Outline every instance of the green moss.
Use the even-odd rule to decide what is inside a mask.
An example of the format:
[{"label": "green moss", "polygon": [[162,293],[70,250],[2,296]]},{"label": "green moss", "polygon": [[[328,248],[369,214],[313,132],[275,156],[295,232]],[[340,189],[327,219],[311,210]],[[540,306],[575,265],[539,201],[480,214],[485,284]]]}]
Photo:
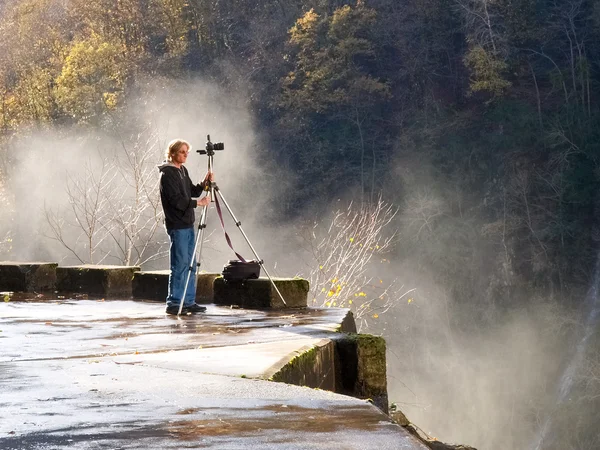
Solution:
[{"label": "green moss", "polygon": [[366,347],[371,348],[376,351],[383,352],[385,353],[386,347],[385,339],[379,336],[368,334],[349,333],[345,336],[349,341],[354,342],[358,345]]},{"label": "green moss", "polygon": [[309,281],[298,277],[294,277],[293,279],[281,280],[274,280],[275,284],[276,284],[278,289],[283,290],[287,293],[291,294],[298,293],[308,293],[309,289]]},{"label": "green moss", "polygon": [[308,368],[312,368],[316,363],[318,352],[318,347],[316,346],[294,357],[268,380],[275,381],[287,382],[296,375],[301,374]]},{"label": "green moss", "polygon": [[385,340],[381,337],[370,335],[362,335],[358,334],[356,338],[359,367],[363,385],[368,386],[371,395],[387,392],[386,361],[386,349]]}]

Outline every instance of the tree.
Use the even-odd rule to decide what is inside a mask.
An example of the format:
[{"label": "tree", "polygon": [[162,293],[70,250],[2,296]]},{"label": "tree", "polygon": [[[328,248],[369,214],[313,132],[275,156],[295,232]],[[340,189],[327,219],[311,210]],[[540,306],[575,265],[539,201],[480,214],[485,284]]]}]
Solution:
[{"label": "tree", "polygon": [[140,265],[163,257],[166,253],[162,243],[157,241],[156,235],[162,224],[162,213],[158,190],[158,180],[154,163],[159,153],[157,135],[149,129],[143,129],[131,136],[121,137],[121,146],[112,157],[100,156],[102,163],[96,166],[90,161],[83,170],[69,173],[66,188],[68,208],[46,208],[45,213],[49,230],[47,237],[56,241],[80,263],[100,263],[108,261],[126,265]]},{"label": "tree", "polygon": [[311,255],[310,267],[308,277],[310,284],[309,298],[314,306],[329,307],[346,307],[352,310],[361,327],[367,327],[370,321],[387,312],[393,305],[409,295],[412,290],[403,290],[405,286],[397,286],[397,280],[389,281],[379,268],[390,263],[388,258],[396,240],[396,232],[390,228],[398,211],[394,206],[379,199],[376,203],[357,205],[350,203],[347,208],[335,211],[329,225],[318,222],[309,230],[304,230],[305,244]]},{"label": "tree", "polygon": [[56,82],[55,90],[57,103],[63,111],[77,120],[85,122],[102,115],[106,111],[115,109],[124,93],[129,70],[127,62],[123,56],[123,45],[116,41],[106,41],[100,36],[93,33],[90,37],[81,39],[74,42],[66,56],[62,71]]},{"label": "tree", "polygon": [[510,82],[504,78],[508,67],[506,60],[508,56],[508,51],[503,16],[497,2],[490,0],[455,0],[462,13],[469,49],[464,58],[465,66],[471,70],[471,78],[470,87],[472,92],[487,91],[495,97],[501,96],[510,86]]},{"label": "tree", "polygon": [[[282,90],[280,104],[286,112],[285,124],[312,134],[327,122],[329,128],[319,133],[325,142],[321,144],[310,143],[311,148],[318,144],[319,151],[335,152],[329,147],[338,146],[336,153],[342,153],[347,163],[357,168],[362,196],[367,192],[371,199],[375,193],[375,177],[378,166],[375,141],[369,142],[372,124],[376,119],[378,106],[391,98],[389,84],[370,74],[370,64],[376,56],[375,46],[370,37],[370,31],[376,24],[376,12],[359,2],[355,8],[348,5],[335,10],[332,16],[320,15],[311,9],[289,30],[289,44],[295,51],[291,61],[293,69],[282,81]],[[367,150],[371,150],[371,181],[367,182]],[[351,136],[350,142],[346,139],[339,141],[344,135]],[[352,127],[352,133],[348,134],[348,126]],[[350,176],[350,173],[342,173],[341,176]]]},{"label": "tree", "polygon": [[68,40],[64,3],[57,0],[28,1],[30,0],[9,3],[0,19],[0,61],[2,65],[0,72],[0,130],[6,133],[23,125],[33,123],[37,124],[50,122],[56,118],[57,111],[52,89],[54,78],[60,71],[60,58]]}]

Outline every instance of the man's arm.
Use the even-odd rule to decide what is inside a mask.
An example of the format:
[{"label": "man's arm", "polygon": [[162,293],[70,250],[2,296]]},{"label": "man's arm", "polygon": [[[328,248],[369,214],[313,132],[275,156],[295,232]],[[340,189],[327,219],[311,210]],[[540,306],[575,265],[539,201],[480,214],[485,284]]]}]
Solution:
[{"label": "man's arm", "polygon": [[206,186],[204,181],[196,185],[192,184],[190,180],[190,185],[192,196],[193,197],[200,197]]},{"label": "man's arm", "polygon": [[211,172],[207,173],[207,174],[202,182],[196,185],[193,185],[190,179],[190,185],[193,198],[194,197],[199,197],[206,188],[209,187],[211,182],[214,181],[214,174]]}]

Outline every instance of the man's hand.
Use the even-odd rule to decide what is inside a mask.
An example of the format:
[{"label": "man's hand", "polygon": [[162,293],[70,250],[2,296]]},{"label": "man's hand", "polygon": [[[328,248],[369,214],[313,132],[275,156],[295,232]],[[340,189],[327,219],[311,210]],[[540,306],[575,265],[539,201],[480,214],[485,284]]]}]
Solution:
[{"label": "man's hand", "polygon": [[197,205],[202,207],[207,206],[210,204],[210,194],[207,194],[206,196],[200,199],[197,199]]},{"label": "man's hand", "polygon": [[211,171],[206,174],[206,175],[203,182],[206,184],[208,182],[214,182],[214,173]]}]

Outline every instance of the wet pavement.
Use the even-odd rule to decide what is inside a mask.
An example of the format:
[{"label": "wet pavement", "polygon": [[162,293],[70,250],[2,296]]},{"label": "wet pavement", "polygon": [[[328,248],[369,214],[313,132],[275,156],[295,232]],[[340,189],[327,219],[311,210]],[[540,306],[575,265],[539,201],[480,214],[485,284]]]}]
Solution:
[{"label": "wet pavement", "polygon": [[269,311],[242,310],[210,305],[206,314],[178,318],[165,315],[162,304],[125,301],[65,300],[61,301],[0,303],[0,449],[201,449],[426,449],[369,402],[324,391],[262,380],[288,356],[290,360],[298,350],[333,336],[347,312],[342,309]]}]

